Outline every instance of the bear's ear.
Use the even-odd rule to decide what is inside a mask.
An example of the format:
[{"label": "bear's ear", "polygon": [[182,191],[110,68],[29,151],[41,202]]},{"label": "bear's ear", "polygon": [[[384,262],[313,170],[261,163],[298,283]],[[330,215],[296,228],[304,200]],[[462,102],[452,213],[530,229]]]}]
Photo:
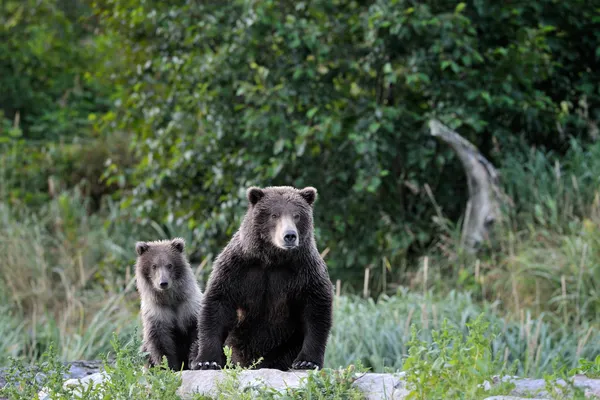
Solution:
[{"label": "bear's ear", "polygon": [[136,243],[136,253],[140,256],[146,252],[148,250],[149,246],[146,242],[141,242],[141,241]]},{"label": "bear's ear", "polygon": [[263,190],[257,187],[249,187],[247,191],[247,198],[250,203],[250,204],[255,205],[259,200],[263,198],[265,194]]},{"label": "bear's ear", "polygon": [[304,188],[299,191],[299,194],[306,200],[309,205],[312,205],[316,199],[317,195],[317,191],[316,188],[312,187],[309,186]]},{"label": "bear's ear", "polygon": [[177,251],[181,253],[184,251],[185,247],[185,242],[183,238],[174,238],[171,242],[172,247],[176,249]]}]

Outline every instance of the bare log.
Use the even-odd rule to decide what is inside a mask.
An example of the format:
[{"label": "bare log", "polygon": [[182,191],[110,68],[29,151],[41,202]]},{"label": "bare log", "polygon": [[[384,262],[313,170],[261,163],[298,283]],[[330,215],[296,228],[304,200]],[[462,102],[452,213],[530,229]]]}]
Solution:
[{"label": "bare log", "polygon": [[493,225],[501,216],[500,201],[505,198],[499,184],[499,174],[492,164],[484,157],[474,145],[455,132],[436,120],[430,120],[429,125],[431,136],[438,137],[448,144],[457,154],[464,168],[467,177],[469,197],[466,208],[461,241],[465,250],[470,253],[475,253],[483,242],[488,240]]}]

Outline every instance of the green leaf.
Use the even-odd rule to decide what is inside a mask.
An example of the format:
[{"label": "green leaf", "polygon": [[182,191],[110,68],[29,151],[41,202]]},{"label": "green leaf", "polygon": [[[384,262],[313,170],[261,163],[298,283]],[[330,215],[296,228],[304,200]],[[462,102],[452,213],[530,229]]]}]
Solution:
[{"label": "green leaf", "polygon": [[312,107],[307,113],[307,117],[310,119],[312,119],[317,112],[319,108],[317,107]]}]

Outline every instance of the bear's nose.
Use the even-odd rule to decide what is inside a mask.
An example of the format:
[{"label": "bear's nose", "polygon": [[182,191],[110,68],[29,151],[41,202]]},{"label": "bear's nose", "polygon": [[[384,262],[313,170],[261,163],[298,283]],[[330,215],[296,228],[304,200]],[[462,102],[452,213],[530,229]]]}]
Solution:
[{"label": "bear's nose", "polygon": [[163,288],[163,289],[168,287],[168,282],[166,281],[161,281],[160,283],[160,287]]},{"label": "bear's nose", "polygon": [[286,245],[294,245],[297,239],[297,233],[294,231],[290,231],[292,230],[285,232],[284,237],[284,241]]}]

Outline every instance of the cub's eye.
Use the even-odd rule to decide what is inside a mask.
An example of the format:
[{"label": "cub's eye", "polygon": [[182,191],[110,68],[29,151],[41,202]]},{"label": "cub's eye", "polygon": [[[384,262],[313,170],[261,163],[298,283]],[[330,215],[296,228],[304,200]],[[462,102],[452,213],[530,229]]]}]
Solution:
[{"label": "cub's eye", "polygon": [[154,271],[157,267],[157,265],[155,264],[154,265],[153,263],[152,268]]},{"label": "cub's eye", "polygon": [[300,214],[294,214],[294,220],[296,220],[296,221],[300,219]]},{"label": "cub's eye", "polygon": [[273,219],[277,219],[278,218],[278,214],[272,214],[271,217]]},{"label": "cub's eye", "polygon": [[172,268],[172,264],[168,264],[167,267],[170,271]]}]

